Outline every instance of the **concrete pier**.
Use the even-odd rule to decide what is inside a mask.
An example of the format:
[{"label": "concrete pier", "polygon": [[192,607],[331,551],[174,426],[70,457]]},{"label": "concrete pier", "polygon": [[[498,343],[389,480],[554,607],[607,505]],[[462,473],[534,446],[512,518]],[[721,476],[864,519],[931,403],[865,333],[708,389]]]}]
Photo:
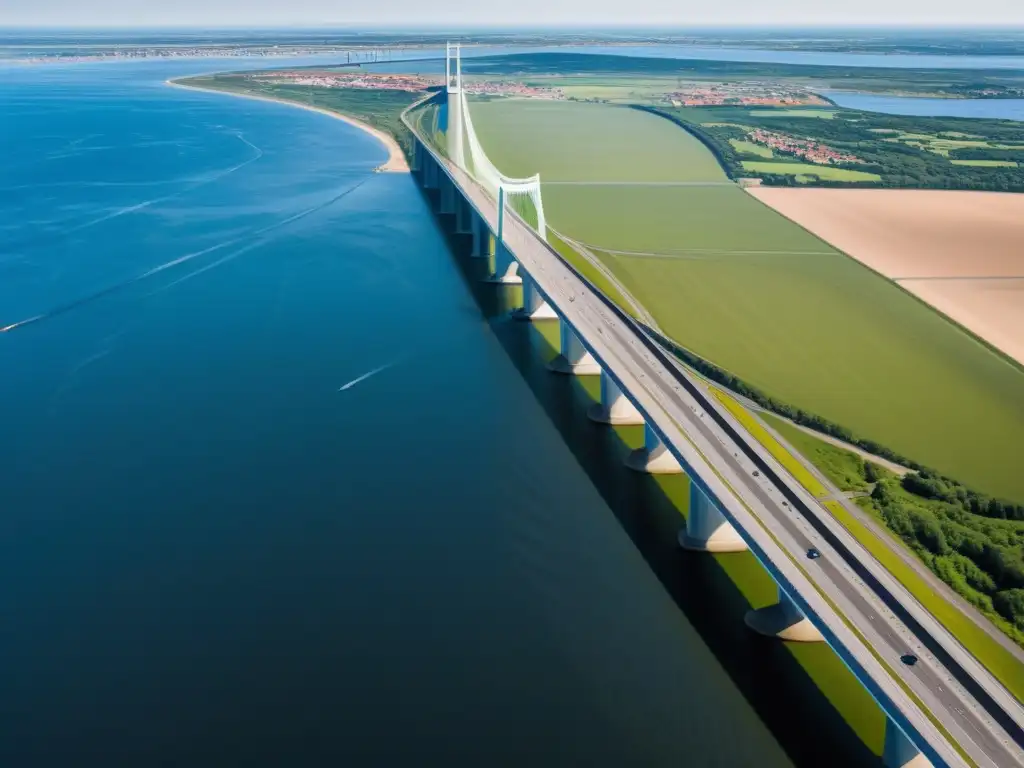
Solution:
[{"label": "concrete pier", "polygon": [[441,174],[439,182],[440,190],[440,202],[439,213],[444,214],[452,214],[456,213],[456,191],[454,183],[446,175]]},{"label": "concrete pier", "polygon": [[781,586],[778,590],[778,600],[776,604],[759,609],[747,611],[745,622],[749,628],[760,634],[788,641],[805,642],[823,642],[824,638],[819,631],[806,617]]},{"label": "concrete pier", "polygon": [[558,319],[557,314],[537,288],[533,280],[526,274],[521,275],[523,290],[523,306],[512,313],[516,319],[533,321]]},{"label": "concrete pier", "polygon": [[600,383],[601,389],[601,401],[592,405],[588,410],[588,417],[595,422],[614,425],[641,425],[645,423],[643,417],[634,405],[625,395],[616,383],[606,372],[602,370]]},{"label": "concrete pier", "polygon": [[574,375],[598,375],[601,371],[600,366],[589,351],[584,346],[574,331],[565,321],[560,320],[560,354],[548,363],[548,367],[552,372]]},{"label": "concrete pier", "polygon": [[679,544],[683,549],[718,553],[747,551],[747,545],[713,502],[691,478],[690,488],[689,509],[685,529],[679,533]]},{"label": "concrete pier", "polygon": [[438,166],[429,155],[424,158],[423,171],[423,185],[424,189],[436,189],[438,184],[438,177],[440,173]]},{"label": "concrete pier", "polygon": [[891,718],[887,717],[886,724],[882,763],[885,768],[932,768],[932,764],[904,734],[896,725]]},{"label": "concrete pier", "polygon": [[471,230],[470,221],[473,216],[473,213],[467,200],[459,193],[456,197],[456,203],[455,208],[456,220],[455,233],[462,235],[471,234]]},{"label": "concrete pier", "polygon": [[502,242],[496,242],[493,256],[494,270],[485,282],[507,284],[522,284],[522,278],[518,273],[518,264],[507,247]]},{"label": "concrete pier", "polygon": [[485,258],[489,255],[487,251],[489,250],[489,232],[485,223],[481,217],[474,212],[471,212],[471,224],[472,244],[470,256],[473,258]]},{"label": "concrete pier", "polygon": [[669,451],[655,431],[654,431],[649,424],[645,426],[645,436],[644,447],[633,451],[628,455],[625,462],[627,467],[636,471],[654,474],[677,474],[683,472],[682,468],[674,456]]}]

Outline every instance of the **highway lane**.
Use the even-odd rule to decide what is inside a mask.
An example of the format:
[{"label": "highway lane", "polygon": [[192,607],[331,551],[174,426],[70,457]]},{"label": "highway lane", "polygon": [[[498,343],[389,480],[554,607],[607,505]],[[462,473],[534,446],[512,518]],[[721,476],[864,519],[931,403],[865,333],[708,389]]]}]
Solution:
[{"label": "highway lane", "polygon": [[[908,613],[889,587],[869,572],[870,587],[865,581],[865,572],[848,559],[858,553],[845,532],[832,531],[808,509],[798,490],[778,487],[768,476],[752,477],[759,458],[751,447],[735,442],[721,427],[721,416],[700,392],[679,382],[680,372],[670,370],[641,331],[597,296],[522,222],[510,216],[506,221],[506,243],[549,300],[576,327],[598,358],[632,396],[675,453],[700,475],[764,563],[770,563],[784,585],[821,626],[832,643],[859,666],[860,676],[878,697],[906,716],[908,723],[933,746],[933,760],[954,766],[964,763],[863,643],[870,643],[979,765],[1018,765],[1024,763],[1024,755],[1005,724],[1019,735],[1014,710],[993,715],[956,680],[963,670],[952,670],[929,650],[937,643],[918,623],[914,632],[896,613]],[[445,166],[493,229],[496,225],[495,203],[480,187],[457,168]],[[912,668],[900,665],[899,655],[913,650],[922,660]],[[799,562],[804,552],[813,545],[823,553],[821,560]],[[863,642],[836,613],[837,608],[863,636]]]}]

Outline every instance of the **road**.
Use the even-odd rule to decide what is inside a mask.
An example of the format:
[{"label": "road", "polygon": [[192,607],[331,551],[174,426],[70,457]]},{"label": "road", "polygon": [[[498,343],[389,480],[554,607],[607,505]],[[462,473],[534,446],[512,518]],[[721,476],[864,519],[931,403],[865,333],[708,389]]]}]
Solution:
[{"label": "road", "polygon": [[[810,461],[803,456],[776,430],[762,419],[763,427],[830,492],[828,499],[835,499],[873,535],[884,545],[894,552],[908,568],[912,569],[935,592],[948,602],[955,606],[1024,665],[1024,651],[994,625],[974,607],[943,582],[908,549],[893,538],[892,534],[872,516],[850,500],[853,496],[842,491]],[[873,461],[879,460],[864,451],[864,458]],[[810,430],[804,430],[821,440],[821,435]],[[848,446],[837,440],[836,444],[848,450]],[[801,427],[790,422],[796,429]],[[902,467],[903,472],[909,471]]]},{"label": "road", "polygon": [[[708,398],[692,376],[676,367],[660,347],[628,316],[590,288],[588,284],[522,221],[510,214],[505,221],[505,244],[563,319],[569,322],[604,368],[632,398],[672,452],[707,489],[765,567],[812,620],[872,694],[937,765],[968,765],[917,703],[931,714],[979,767],[1024,765],[1024,708],[830,516],[822,514],[813,497],[791,480],[774,460],[731,416]],[[494,232],[498,226],[494,200],[462,170],[439,157],[438,161]],[[901,664],[900,657],[910,651],[921,659],[912,668]],[[804,555],[813,546],[823,554],[812,562]]]}]

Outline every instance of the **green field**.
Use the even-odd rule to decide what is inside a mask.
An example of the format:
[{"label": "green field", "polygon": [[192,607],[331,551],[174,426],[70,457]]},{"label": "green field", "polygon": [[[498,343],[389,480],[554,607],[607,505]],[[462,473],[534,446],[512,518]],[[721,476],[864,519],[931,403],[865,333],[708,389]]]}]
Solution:
[{"label": "green field", "polygon": [[877,174],[832,167],[796,162],[773,162],[743,161],[742,165],[745,170],[755,173],[770,174],[801,175],[815,176],[821,179],[839,181],[862,182],[871,182],[880,181],[881,177]]},{"label": "green field", "polygon": [[659,117],[626,108],[594,104],[531,100],[497,99],[471,102],[471,113],[475,129],[485,143],[488,156],[506,175],[521,177],[541,172],[543,181],[723,181],[728,179],[716,161],[697,140]]},{"label": "green field", "polygon": [[836,112],[834,111],[813,109],[770,109],[768,110],[759,110],[751,111],[751,115],[757,117],[793,117],[802,118],[825,119],[829,120],[834,119]]},{"label": "green field", "polygon": [[1017,168],[1019,164],[1017,162],[1009,161],[985,160],[957,160],[951,160],[952,165],[985,167],[998,167]]},{"label": "green field", "polygon": [[729,139],[730,143],[738,152],[746,154],[755,155],[764,158],[769,159],[774,156],[773,151],[769,147],[748,141],[737,139]]},{"label": "green field", "polygon": [[[543,194],[547,218],[554,228],[590,246],[626,287],[652,312],[665,332],[684,346],[780,400],[815,413],[986,492],[1024,501],[1024,478],[1006,451],[1024,437],[1024,374],[923,304],[753,199],[738,187],[545,183]],[[704,145],[674,124],[650,114],[604,105],[495,100],[472,105],[474,124],[492,159],[507,173],[525,176],[539,171],[546,181],[721,181],[722,174]]]}]

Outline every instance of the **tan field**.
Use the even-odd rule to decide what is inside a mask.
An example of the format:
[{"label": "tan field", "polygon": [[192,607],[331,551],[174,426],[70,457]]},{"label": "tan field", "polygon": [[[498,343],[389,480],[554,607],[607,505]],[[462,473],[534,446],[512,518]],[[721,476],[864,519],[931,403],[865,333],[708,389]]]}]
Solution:
[{"label": "tan field", "polygon": [[883,275],[890,278],[1017,361],[1024,364],[1024,194],[920,190],[806,189],[759,187],[748,190],[753,196]]}]

